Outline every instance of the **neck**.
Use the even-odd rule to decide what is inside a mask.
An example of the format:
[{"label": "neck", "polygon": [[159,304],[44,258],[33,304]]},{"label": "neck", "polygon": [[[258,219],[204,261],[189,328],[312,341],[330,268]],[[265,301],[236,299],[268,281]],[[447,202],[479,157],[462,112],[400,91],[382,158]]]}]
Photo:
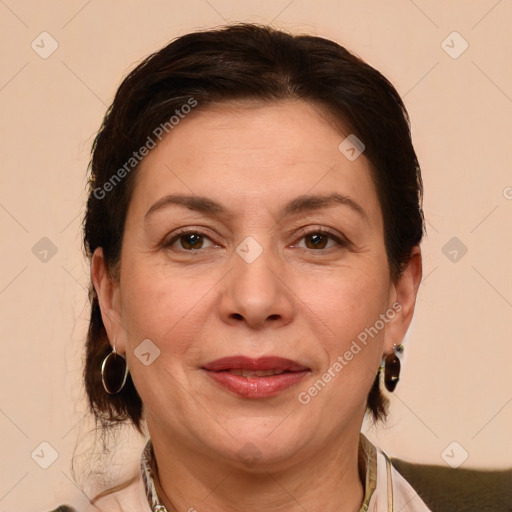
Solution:
[{"label": "neck", "polygon": [[191,451],[182,444],[165,442],[165,438],[152,437],[156,460],[155,481],[160,498],[169,512],[181,510],[219,512],[237,512],[241,510],[249,512],[273,511],[302,512],[306,510],[321,510],[325,512],[359,512],[363,499],[364,487],[358,461],[359,431],[350,436],[345,434],[325,444],[323,450],[316,450],[314,454],[283,468],[243,469],[201,454],[191,455]]}]

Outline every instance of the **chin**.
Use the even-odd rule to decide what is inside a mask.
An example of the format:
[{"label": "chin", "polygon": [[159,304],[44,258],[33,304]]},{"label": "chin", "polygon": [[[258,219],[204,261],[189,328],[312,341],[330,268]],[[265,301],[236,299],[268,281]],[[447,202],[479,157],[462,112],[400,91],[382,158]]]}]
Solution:
[{"label": "chin", "polygon": [[236,433],[230,430],[232,437],[228,436],[219,448],[230,463],[235,465],[244,470],[261,471],[275,470],[295,463],[296,459],[300,458],[301,452],[305,449],[307,437],[302,429],[297,429],[296,436],[288,424],[285,432],[278,432],[274,430],[279,423],[270,425],[268,421],[259,421],[251,420],[250,424],[245,423],[246,428],[242,428]]}]

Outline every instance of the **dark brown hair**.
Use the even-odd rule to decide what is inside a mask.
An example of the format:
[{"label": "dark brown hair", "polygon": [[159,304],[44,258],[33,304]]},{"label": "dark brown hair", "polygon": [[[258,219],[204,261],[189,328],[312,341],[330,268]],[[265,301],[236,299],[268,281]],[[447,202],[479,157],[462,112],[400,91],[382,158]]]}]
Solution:
[{"label": "dark brown hair", "polygon": [[[422,209],[422,183],[419,165],[411,140],[408,115],[404,105],[396,90],[382,74],[333,41],[308,35],[292,35],[266,26],[238,24],[218,29],[191,33],[178,38],[140,63],[121,83],[93,144],[87,209],[84,221],[84,244],[89,258],[97,247],[101,247],[112,278],[116,278],[127,210],[133,190],[137,164],[133,154],[156,137],[160,125],[172,129],[172,117],[184,112],[183,105],[193,105],[196,110],[230,100],[257,99],[272,102],[288,99],[298,99],[321,106],[347,130],[363,142],[383,214],[385,245],[392,279],[397,279],[409,261],[412,248],[421,241],[424,228]],[[91,284],[90,299],[92,308],[86,347],[85,384],[91,410],[103,427],[130,419],[140,431],[142,418],[142,403],[130,377],[122,391],[114,396],[104,392],[100,375],[101,362],[111,349],[102,319],[97,296]],[[367,409],[375,421],[386,419],[388,400],[381,394],[378,374],[368,396]]]}]

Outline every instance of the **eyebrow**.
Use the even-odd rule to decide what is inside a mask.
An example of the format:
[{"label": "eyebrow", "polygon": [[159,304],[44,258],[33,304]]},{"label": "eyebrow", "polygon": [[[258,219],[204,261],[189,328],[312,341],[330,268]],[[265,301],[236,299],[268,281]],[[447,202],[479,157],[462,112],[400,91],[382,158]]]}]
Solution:
[{"label": "eyebrow", "polygon": [[330,208],[339,205],[344,205],[349,207],[367,221],[367,215],[364,209],[358,203],[348,196],[337,193],[330,193],[332,194],[318,195],[305,195],[297,197],[286,204],[281,211],[281,216],[284,217],[310,211],[316,211],[325,208]]},{"label": "eyebrow", "polygon": [[228,213],[225,207],[218,203],[205,197],[194,195],[185,195],[171,194],[161,198],[154,203],[145,214],[146,219],[151,215],[158,211],[170,206],[182,206],[191,210],[212,215],[218,215]]},{"label": "eyebrow", "polygon": [[[326,208],[331,208],[338,205],[347,206],[367,221],[367,215],[364,209],[358,203],[348,196],[337,193],[314,195],[306,195],[300,196],[290,201],[284,205],[280,211],[280,218],[318,210]],[[212,216],[229,215],[228,209],[219,203],[212,200],[206,197],[193,195],[170,194],[161,198],[154,203],[145,214],[145,220],[158,211],[171,206],[182,206],[194,211],[207,214]]]}]

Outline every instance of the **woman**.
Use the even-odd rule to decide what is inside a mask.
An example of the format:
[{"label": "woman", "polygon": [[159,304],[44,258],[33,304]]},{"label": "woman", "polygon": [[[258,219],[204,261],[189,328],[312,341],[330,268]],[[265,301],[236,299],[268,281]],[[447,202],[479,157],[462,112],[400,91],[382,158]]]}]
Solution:
[{"label": "woman", "polygon": [[410,324],[422,272],[420,247],[423,231],[420,170],[411,140],[406,109],[392,85],[380,73],[334,42],[313,36],[293,36],[267,27],[246,24],[184,35],[145,60],[122,82],[93,147],[89,201],[85,221],[85,246],[91,258],[92,310],[87,343],[85,381],[91,408],[103,429],[125,420],[150,434],[135,478],[94,498],[90,510],[117,511],[348,511],[429,510],[381,450],[377,449],[359,432],[366,412],[376,421],[386,419],[387,402],[380,390],[381,382],[392,392],[399,378],[401,342]]}]

